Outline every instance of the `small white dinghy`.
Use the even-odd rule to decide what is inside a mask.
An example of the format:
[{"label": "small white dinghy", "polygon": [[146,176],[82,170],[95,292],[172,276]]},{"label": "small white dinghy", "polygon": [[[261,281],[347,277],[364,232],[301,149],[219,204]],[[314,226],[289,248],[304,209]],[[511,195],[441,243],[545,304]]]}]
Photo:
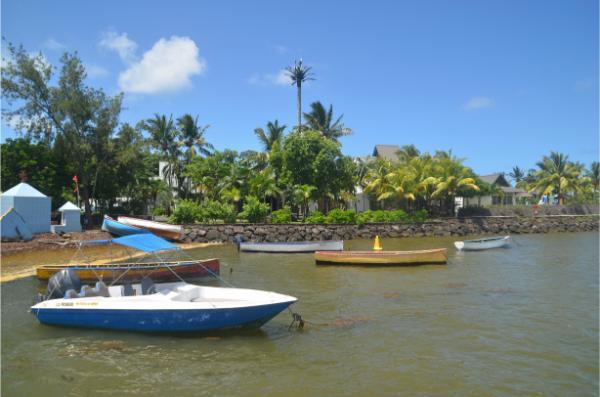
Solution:
[{"label": "small white dinghy", "polygon": [[264,242],[260,243],[256,242],[240,242],[239,247],[240,251],[253,252],[284,253],[303,253],[319,251],[343,251],[343,241],[339,240],[329,240],[327,241],[315,241],[293,242]]},{"label": "small white dinghy", "polygon": [[506,246],[510,243],[510,236],[500,236],[498,237],[492,237],[473,240],[459,241],[454,242],[455,247],[459,250],[483,250],[487,249],[498,248]]},{"label": "small white dinghy", "polygon": [[62,298],[45,300],[31,307],[31,311],[41,323],[61,326],[147,332],[173,333],[178,332],[202,332],[244,327],[259,327],[298,300],[294,297],[267,291],[247,289],[198,286],[183,282],[154,284],[150,281],[146,283],[131,285],[106,287],[102,282],[98,282],[95,288],[83,286],[80,293],[73,289],[67,290]]}]

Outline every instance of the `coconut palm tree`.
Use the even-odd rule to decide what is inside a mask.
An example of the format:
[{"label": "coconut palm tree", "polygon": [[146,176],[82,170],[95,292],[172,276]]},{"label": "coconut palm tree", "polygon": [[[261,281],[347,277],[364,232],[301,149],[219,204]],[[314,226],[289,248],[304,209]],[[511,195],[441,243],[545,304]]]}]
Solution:
[{"label": "coconut palm tree", "polygon": [[368,171],[363,179],[362,184],[363,184],[365,193],[373,192],[375,194],[377,201],[381,202],[382,210],[385,207],[384,200],[392,196],[395,192],[394,187],[389,179],[389,177],[391,166],[390,162],[383,159],[378,159]]},{"label": "coconut palm tree", "polygon": [[544,156],[542,160],[537,163],[539,170],[535,173],[536,179],[530,192],[537,192],[542,195],[552,194],[556,194],[559,204],[563,204],[565,200],[565,194],[569,192],[581,192],[580,178],[581,172],[581,167],[574,164],[568,161],[568,156],[557,152],[551,152],[549,156]]},{"label": "coconut palm tree", "polygon": [[335,140],[342,136],[350,135],[353,131],[349,128],[345,128],[342,122],[343,114],[334,121],[332,104],[327,111],[319,100],[315,102],[311,103],[311,111],[308,113],[304,113],[304,117],[307,125],[310,129],[320,132],[325,137]]},{"label": "coconut palm tree", "polygon": [[171,115],[168,120],[165,115],[160,115],[155,113],[154,117],[143,121],[141,125],[142,129],[146,130],[150,135],[149,141],[152,146],[158,149],[166,160],[167,164],[163,170],[168,186],[172,189],[173,180],[177,175],[177,167],[179,151],[176,139],[177,133]]},{"label": "coconut palm tree", "polygon": [[402,146],[400,150],[396,153],[400,162],[405,163],[409,162],[411,159],[416,158],[420,156],[420,152],[414,145],[410,144],[411,145],[406,145]]},{"label": "coconut palm tree", "polygon": [[198,123],[198,116],[194,119],[190,114],[186,114],[178,119],[179,135],[181,140],[180,144],[186,147],[186,157],[189,162],[196,154],[196,147],[199,153],[206,155],[210,155],[214,147],[204,139],[204,133],[211,125],[201,126]]},{"label": "coconut palm tree", "polygon": [[314,79],[313,77],[314,75],[311,71],[312,68],[304,65],[302,59],[301,58],[299,62],[295,61],[294,65],[286,67],[286,72],[291,81],[291,84],[297,86],[297,123],[298,129],[301,129],[302,124],[301,121],[301,117],[302,113],[301,108],[301,91],[303,83]]},{"label": "coconut palm tree", "polygon": [[586,176],[591,180],[594,190],[594,191],[598,191],[600,186],[600,163],[598,162],[592,162],[590,169],[586,171]]},{"label": "coconut palm tree", "polygon": [[508,175],[514,180],[515,184],[517,184],[522,181],[525,177],[525,172],[517,166],[516,165]]},{"label": "coconut palm tree", "polygon": [[294,203],[300,204],[303,217],[304,219],[307,215],[308,211],[308,200],[311,198],[312,194],[316,189],[316,187],[311,185],[304,184],[302,185],[294,185],[292,188],[292,196]]},{"label": "coconut palm tree", "polygon": [[287,127],[286,125],[279,125],[278,119],[273,122],[267,122],[267,133],[261,128],[256,128],[254,131],[260,141],[263,145],[265,152],[269,152],[276,146],[280,145],[282,141],[284,136],[284,132]]}]

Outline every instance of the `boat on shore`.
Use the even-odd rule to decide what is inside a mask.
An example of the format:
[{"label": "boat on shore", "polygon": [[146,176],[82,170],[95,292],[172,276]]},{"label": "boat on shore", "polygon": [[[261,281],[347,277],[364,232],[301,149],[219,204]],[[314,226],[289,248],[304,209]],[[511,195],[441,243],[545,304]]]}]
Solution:
[{"label": "boat on shore", "polygon": [[[65,290],[63,297],[44,300],[31,307],[30,311],[43,324],[72,327],[155,333],[177,333],[202,332],[249,327],[260,327],[296,301],[298,298],[268,291],[246,289],[198,286],[183,282],[154,284],[151,280],[146,279],[140,284],[121,286],[107,286],[101,282],[96,283],[96,287],[82,286],[80,294],[74,289]],[[77,285],[76,280],[64,280],[56,285]]]},{"label": "boat on shore", "polygon": [[77,252],[71,264],[57,265],[41,265],[36,268],[36,276],[42,280],[48,280],[55,274],[64,269],[71,269],[81,280],[88,281],[134,282],[142,280],[146,275],[160,281],[180,281],[210,276],[218,276],[220,269],[220,263],[218,259],[196,259],[187,257],[183,259],[173,260],[174,254],[181,253],[179,247],[151,233],[142,233],[105,240],[91,240],[79,242],[78,254],[85,246],[92,246],[116,244],[120,246],[137,250],[153,256],[157,260],[150,260],[131,262],[98,264],[76,262]]},{"label": "boat on shore", "polygon": [[119,223],[147,230],[161,237],[172,240],[181,240],[184,234],[184,229],[182,225],[175,225],[143,219],[121,216],[116,219]]},{"label": "boat on shore", "polygon": [[58,265],[43,265],[36,268],[36,275],[39,280],[46,281],[55,274],[60,271],[67,268],[72,270],[77,274],[81,281],[88,282],[93,282],[100,280],[107,282],[118,280],[130,282],[140,282],[145,275],[150,274],[155,281],[176,281],[180,279],[193,279],[218,275],[220,271],[220,263],[218,259],[212,258],[213,259],[167,262],[145,262],[125,263],[93,264]]},{"label": "boat on shore", "polygon": [[108,232],[113,235],[120,236],[124,236],[136,234],[140,234],[151,233],[146,229],[145,229],[120,222],[106,215],[105,215],[102,222],[101,230]]},{"label": "boat on shore", "polygon": [[406,251],[355,251],[327,252],[317,251],[314,256],[315,260],[318,265],[342,265],[375,266],[409,266],[427,264],[445,264],[447,261],[447,248],[422,250]]},{"label": "boat on shore", "polygon": [[455,247],[459,250],[483,250],[487,249],[498,248],[506,246],[510,243],[510,236],[496,236],[498,237],[493,237],[471,240],[462,241],[458,241],[454,242]]},{"label": "boat on shore", "polygon": [[318,251],[343,251],[343,241],[339,240],[330,240],[328,241],[315,241],[293,242],[264,242],[260,243],[256,242],[243,242],[239,243],[239,250],[247,252],[285,253],[308,253]]}]

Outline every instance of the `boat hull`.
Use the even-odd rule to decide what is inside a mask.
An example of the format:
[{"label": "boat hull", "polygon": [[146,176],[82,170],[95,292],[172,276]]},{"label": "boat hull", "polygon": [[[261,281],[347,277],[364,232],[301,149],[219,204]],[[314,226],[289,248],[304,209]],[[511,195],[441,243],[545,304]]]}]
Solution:
[{"label": "boat hull", "polygon": [[152,221],[141,219],[136,218],[124,217],[118,216],[118,222],[127,225],[147,230],[159,236],[172,240],[181,240],[184,234],[183,226],[179,225],[172,225],[164,223]]},{"label": "boat hull", "polygon": [[259,243],[254,243],[250,242],[246,243],[240,243],[240,250],[247,252],[285,253],[307,253],[318,251],[343,251],[343,241],[337,240],[332,241],[320,241],[298,242]]},{"label": "boat hull", "polygon": [[157,333],[188,332],[203,332],[247,327],[252,328],[258,328],[284,310],[294,302],[286,302],[267,305],[230,309],[166,310],[130,310],[108,309],[104,310],[82,309],[38,309],[32,310],[41,324],[71,327]]},{"label": "boat hull", "polygon": [[107,216],[105,216],[102,223],[101,230],[108,232],[114,235],[121,236],[125,236],[134,234],[138,234],[149,233],[147,230],[136,227],[119,222]]},{"label": "boat hull", "polygon": [[459,250],[473,250],[471,251],[491,249],[503,247],[507,246],[510,242],[510,236],[505,236],[503,237],[499,237],[487,238],[476,240],[458,241],[454,243],[455,247]]},{"label": "boat hull", "polygon": [[426,264],[445,264],[447,261],[447,251],[444,247],[443,249],[424,250],[412,251],[354,251],[332,252],[315,252],[315,260],[318,265],[346,265],[369,266],[410,266]]},{"label": "boat hull", "polygon": [[47,280],[54,274],[63,269],[68,268],[74,270],[82,282],[94,282],[100,279],[104,281],[112,281],[118,278],[119,281],[138,282],[146,275],[150,275],[153,280],[158,281],[176,281],[180,279],[191,279],[212,276],[219,273],[220,269],[220,263],[218,259],[210,259],[199,261],[173,262],[141,263],[128,263],[93,265],[49,265],[39,266],[36,270],[37,278],[41,280]]}]

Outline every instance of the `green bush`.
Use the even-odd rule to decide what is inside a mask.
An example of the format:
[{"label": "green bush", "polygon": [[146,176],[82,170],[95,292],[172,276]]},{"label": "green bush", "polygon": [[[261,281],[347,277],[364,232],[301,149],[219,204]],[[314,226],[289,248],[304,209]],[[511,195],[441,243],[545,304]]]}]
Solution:
[{"label": "green bush", "polygon": [[312,212],[305,219],[305,223],[311,223],[320,224],[325,223],[326,218],[325,217],[320,211],[317,210]]},{"label": "green bush", "polygon": [[290,223],[292,220],[292,215],[291,210],[289,206],[286,206],[281,209],[272,212],[271,221],[271,222],[275,224]]},{"label": "green bush", "polygon": [[160,216],[165,215],[165,210],[163,208],[159,207],[154,207],[151,213],[154,216]]},{"label": "green bush", "polygon": [[411,215],[411,220],[415,222],[424,222],[427,220],[427,216],[428,216],[427,210],[423,209],[417,211]]},{"label": "green bush", "polygon": [[356,214],[354,210],[332,209],[327,215],[325,219],[326,223],[338,224],[351,223],[355,223],[356,219]]},{"label": "green bush", "polygon": [[248,220],[248,222],[253,223],[260,223],[264,222],[268,213],[269,213],[270,207],[268,204],[260,202],[257,198],[253,196],[249,196],[243,206],[243,210],[240,214],[241,217]]},{"label": "green bush", "polygon": [[234,223],[236,220],[236,214],[234,206],[229,204],[223,203],[218,202],[213,200],[208,201],[204,202],[200,205],[200,212],[199,216],[201,221],[204,222],[214,223],[218,220],[222,220],[226,223]]},{"label": "green bush", "polygon": [[171,222],[179,224],[180,223],[186,224],[193,223],[200,218],[201,214],[201,209],[198,203],[194,201],[190,200],[179,200],[172,215],[170,219]]},{"label": "green bush", "polygon": [[356,222],[358,225],[362,225],[366,223],[394,223],[416,221],[421,222],[427,219],[427,210],[420,210],[409,216],[405,211],[398,209],[399,210],[382,211],[384,210],[367,211],[357,214],[356,218]]}]

